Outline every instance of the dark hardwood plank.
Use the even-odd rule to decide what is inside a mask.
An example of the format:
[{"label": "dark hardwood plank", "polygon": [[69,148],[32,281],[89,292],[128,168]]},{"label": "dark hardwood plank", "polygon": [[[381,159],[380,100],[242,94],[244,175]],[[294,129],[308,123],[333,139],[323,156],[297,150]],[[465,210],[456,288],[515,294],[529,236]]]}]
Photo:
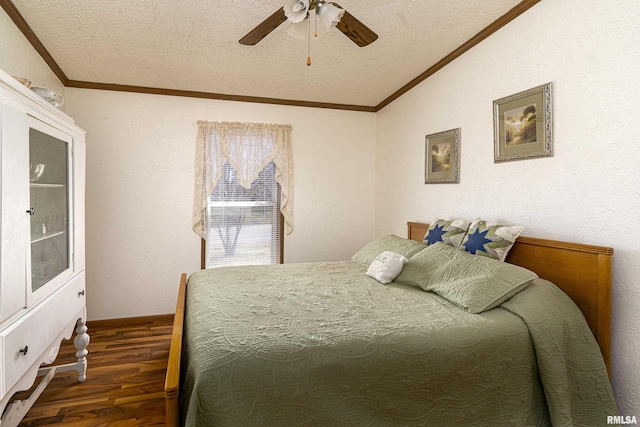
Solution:
[{"label": "dark hardwood plank", "polygon": [[[19,427],[52,426],[79,427],[114,426],[165,426],[164,386],[173,320],[173,315],[166,315],[108,321],[87,322],[91,341],[89,347],[87,381],[79,384],[76,372],[65,372],[57,374],[21,423]],[[70,340],[63,342],[56,364],[75,362],[75,348]],[[38,380],[29,392],[15,394],[14,399],[24,399],[38,385]]]}]

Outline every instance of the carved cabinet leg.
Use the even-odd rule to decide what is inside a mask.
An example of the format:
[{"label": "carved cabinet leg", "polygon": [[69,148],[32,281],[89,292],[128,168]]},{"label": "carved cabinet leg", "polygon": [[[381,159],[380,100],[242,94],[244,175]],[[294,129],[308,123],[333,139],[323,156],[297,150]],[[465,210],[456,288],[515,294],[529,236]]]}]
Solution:
[{"label": "carved cabinet leg", "polygon": [[90,338],[87,332],[87,327],[83,320],[79,320],[78,325],[76,329],[77,334],[74,340],[74,344],[77,350],[76,355],[78,359],[77,369],[78,373],[78,380],[83,383],[86,379],[87,361],[86,357],[88,353],[87,348],[90,342]]}]

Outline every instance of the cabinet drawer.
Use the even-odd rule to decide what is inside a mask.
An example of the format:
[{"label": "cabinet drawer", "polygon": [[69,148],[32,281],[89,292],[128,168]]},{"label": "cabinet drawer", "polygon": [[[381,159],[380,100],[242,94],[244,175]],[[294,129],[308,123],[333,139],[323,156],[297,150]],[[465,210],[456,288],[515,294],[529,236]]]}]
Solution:
[{"label": "cabinet drawer", "polygon": [[[19,319],[0,333],[3,348],[4,358],[3,374],[4,378],[4,390],[8,391],[42,355],[54,341],[75,318],[85,305],[85,282],[84,271],[38,304],[23,317]],[[19,351],[28,346],[28,350],[25,355]]]}]

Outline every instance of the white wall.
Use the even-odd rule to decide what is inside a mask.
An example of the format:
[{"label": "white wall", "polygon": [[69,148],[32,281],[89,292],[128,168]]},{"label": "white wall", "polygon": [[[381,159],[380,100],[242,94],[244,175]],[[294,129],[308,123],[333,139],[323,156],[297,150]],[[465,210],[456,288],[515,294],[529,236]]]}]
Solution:
[{"label": "white wall", "polygon": [[191,229],[197,120],[242,121],[291,124],[294,156],[294,232],[285,238],[285,262],[347,260],[374,236],[375,114],[366,113],[219,101],[165,96],[67,88],[68,112],[87,133],[87,204],[86,215],[87,237],[87,295],[89,319],[129,317],[174,312],[180,272],[194,272],[200,265],[200,240]]},{"label": "white wall", "polygon": [[[296,190],[296,231],[284,241],[286,261],[345,259],[373,236],[375,204],[375,234],[406,233],[406,220],[432,220],[438,217],[480,217],[527,226],[525,234],[615,247],[612,361],[614,389],[622,414],[640,415],[640,251],[636,242],[640,237],[640,175],[637,171],[640,145],[634,131],[636,102],[640,95],[639,3],[630,0],[544,1],[375,115],[371,114],[71,89],[66,89],[68,111],[88,132],[87,257],[89,317],[95,319],[173,312],[178,273],[199,268],[199,239],[190,231],[195,131],[196,119],[291,123],[294,127]],[[492,100],[550,81],[554,83],[554,158],[493,164]],[[63,86],[5,14],[0,10],[0,69],[63,92]],[[462,127],[462,171],[460,184],[423,185],[424,134]],[[349,152],[344,159],[335,157],[341,149]]]},{"label": "white wall", "polygon": [[[640,141],[635,127],[640,93],[639,3],[635,1],[566,0],[541,2],[501,30],[382,110],[377,115],[376,184],[376,234],[406,233],[406,220],[432,221],[438,217],[482,218],[526,226],[525,235],[608,246],[615,248],[613,271],[613,293],[612,380],[618,403],[623,414],[640,416],[640,219]],[[493,163],[492,101],[544,83],[553,82],[554,157],[497,164]],[[461,126],[461,184],[424,184],[424,135]]]},{"label": "white wall", "polygon": [[65,88],[60,81],[37,52],[14,24],[4,10],[0,8],[0,69],[13,76],[23,77],[31,81],[33,86],[46,86],[64,95]]}]

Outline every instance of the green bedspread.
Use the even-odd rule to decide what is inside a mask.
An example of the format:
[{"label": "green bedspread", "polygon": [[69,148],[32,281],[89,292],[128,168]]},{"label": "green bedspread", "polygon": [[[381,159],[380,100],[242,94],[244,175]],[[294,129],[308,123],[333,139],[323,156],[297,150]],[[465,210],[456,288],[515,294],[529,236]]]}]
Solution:
[{"label": "green bedspread", "polygon": [[192,274],[188,284],[183,363],[184,379],[180,398],[186,426],[385,426],[408,425],[452,426],[481,425],[491,426],[606,425],[606,416],[617,414],[604,365],[597,346],[577,307],[553,285],[539,279],[499,307],[480,314],[469,314],[435,294],[413,287],[394,283],[383,285],[364,274],[366,268],[353,262],[339,262],[220,268]]}]

